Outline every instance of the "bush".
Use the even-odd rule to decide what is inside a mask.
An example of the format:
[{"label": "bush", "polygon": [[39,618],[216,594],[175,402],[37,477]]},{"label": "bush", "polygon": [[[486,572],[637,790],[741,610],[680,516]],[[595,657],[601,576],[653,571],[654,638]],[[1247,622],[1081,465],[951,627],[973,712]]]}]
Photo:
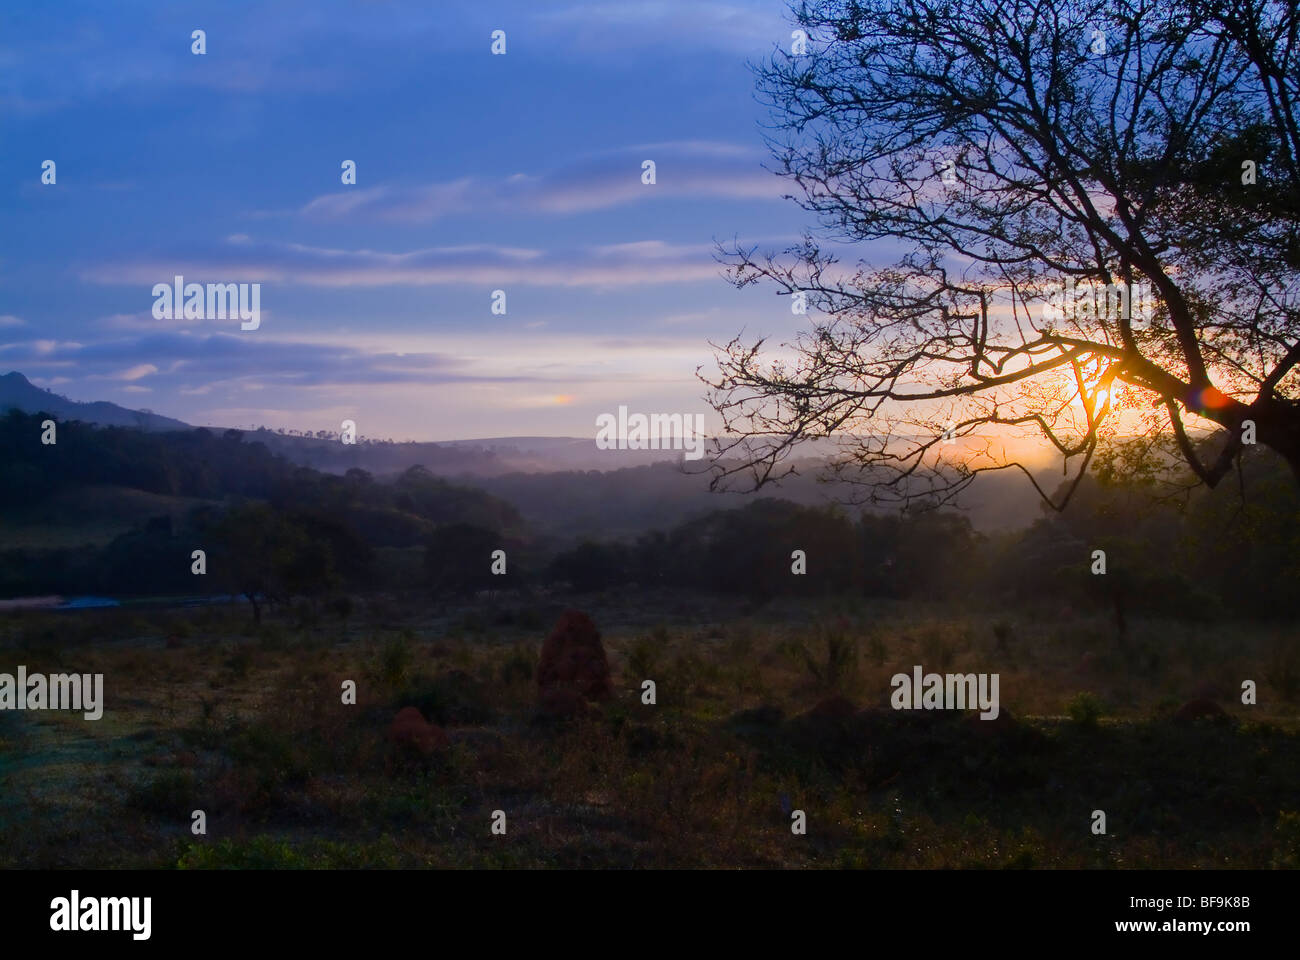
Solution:
[{"label": "bush", "polygon": [[400,694],[393,702],[395,707],[415,706],[429,720],[440,725],[455,724],[482,724],[493,720],[493,712],[481,683],[464,671],[453,670],[434,677],[418,676],[403,688]]},{"label": "bush", "polygon": [[1067,712],[1071,719],[1081,727],[1091,729],[1096,727],[1100,718],[1103,714],[1103,704],[1096,696],[1089,692],[1079,692],[1067,704]]},{"label": "bush", "polygon": [[412,658],[409,638],[403,633],[385,643],[381,651],[378,670],[379,679],[391,688],[397,688],[406,681]]},{"label": "bush", "polygon": [[1272,867],[1276,869],[1295,869],[1300,867],[1300,812],[1290,811],[1281,811],[1274,829],[1276,837]]},{"label": "bush", "polygon": [[127,799],[128,806],[164,817],[184,820],[188,819],[197,801],[197,784],[193,773],[188,770],[170,770],[162,773],[149,782],[135,789]]},{"label": "bush", "polygon": [[920,649],[923,664],[933,664],[940,673],[947,673],[955,658],[955,649],[942,627],[935,626],[925,631],[920,639]]},{"label": "bush", "polygon": [[842,692],[856,680],[859,672],[859,654],[857,640],[836,629],[823,626],[820,630],[818,640],[813,647],[798,641],[793,646],[793,651],[812,677],[814,684],[819,690],[830,693]]},{"label": "bush", "polygon": [[498,675],[501,683],[508,686],[514,683],[529,683],[533,679],[535,663],[537,658],[535,653],[526,647],[515,646],[500,665]]},{"label": "bush", "polygon": [[627,672],[630,678],[638,682],[654,678],[661,661],[664,643],[656,638],[648,637],[640,637],[632,644],[627,656]]},{"label": "bush", "polygon": [[237,645],[223,663],[231,672],[235,679],[241,680],[247,677],[253,662],[253,654],[251,649],[244,645]]}]

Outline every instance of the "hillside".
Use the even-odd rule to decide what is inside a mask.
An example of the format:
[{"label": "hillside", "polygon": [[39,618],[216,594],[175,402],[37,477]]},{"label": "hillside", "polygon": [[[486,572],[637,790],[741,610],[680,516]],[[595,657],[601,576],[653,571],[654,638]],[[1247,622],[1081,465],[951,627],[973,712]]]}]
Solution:
[{"label": "hillside", "polygon": [[[511,504],[482,491],[447,482],[418,467],[382,483],[359,469],[341,477],[302,467],[231,430],[219,435],[205,429],[160,433],[121,427],[99,427],[76,421],[61,422],[55,444],[41,444],[41,415],[10,410],[0,423],[0,596],[99,592],[156,594],[230,591],[245,586],[237,581],[251,565],[274,562],[294,567],[294,575],[323,591],[377,550],[419,551],[433,531],[452,524],[470,524],[502,539],[526,535],[526,526]],[[196,581],[188,559],[196,546],[228,554],[219,576]]]},{"label": "hillside", "polygon": [[149,411],[128,409],[107,401],[83,402],[73,401],[34,385],[21,373],[14,371],[0,377],[0,413],[16,409],[26,414],[48,413],[61,420],[75,420],[105,426],[131,427],[147,431],[172,431],[193,429],[190,425],[175,419],[155,414]]}]

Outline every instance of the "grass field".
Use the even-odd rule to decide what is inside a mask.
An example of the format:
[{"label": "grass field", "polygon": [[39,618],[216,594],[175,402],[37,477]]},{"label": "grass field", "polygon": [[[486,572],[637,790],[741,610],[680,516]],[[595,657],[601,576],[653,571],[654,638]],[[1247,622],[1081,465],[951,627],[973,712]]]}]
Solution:
[{"label": "grass field", "polygon": [[[9,614],[0,619],[0,671],[103,672],[106,708],[99,722],[69,713],[0,712],[0,864],[11,867],[544,867],[1300,867],[1300,666],[1293,627],[1135,621],[1122,644],[1107,619],[1064,610],[990,616],[979,611],[858,602],[744,603],[637,593],[554,601],[509,599],[456,608],[391,598],[362,602],[349,622],[276,613],[254,627],[245,608]],[[534,676],[540,643],[565,605],[588,611],[604,634],[617,696],[586,719],[540,720]],[[918,664],[933,672],[998,672],[1003,719],[991,724],[954,711],[891,711],[889,678]],[[404,754],[384,737],[396,711],[412,705],[447,730],[451,746],[426,760]],[[1175,717],[1178,706],[1197,697],[1220,703],[1225,716],[1194,722]],[[1241,681],[1257,682],[1258,705],[1240,703]],[[205,811],[207,835],[191,834],[191,813]],[[657,703],[640,701],[644,679],[656,681]],[[807,835],[790,831],[795,809],[806,813]],[[346,679],[357,683],[357,704],[341,703]],[[1092,833],[1094,810],[1106,812],[1106,834]],[[504,837],[489,830],[497,810],[507,817]]]}]

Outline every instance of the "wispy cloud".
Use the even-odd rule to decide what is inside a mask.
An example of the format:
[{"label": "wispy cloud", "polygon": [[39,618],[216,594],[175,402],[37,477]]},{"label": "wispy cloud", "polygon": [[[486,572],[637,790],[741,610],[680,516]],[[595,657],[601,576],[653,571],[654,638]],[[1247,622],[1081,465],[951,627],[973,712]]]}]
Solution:
[{"label": "wispy cloud", "polygon": [[[366,429],[480,435],[591,430],[590,404],[622,402],[633,388],[643,397],[698,396],[694,368],[709,358],[704,339],[730,336],[734,325],[792,322],[785,301],[730,290],[714,257],[713,236],[779,235],[799,229],[779,197],[790,185],[765,170],[747,61],[790,39],[783,0],[509,0],[483,5],[325,0],[210,5],[203,14],[158,0],[113,6],[74,0],[54,13],[0,18],[0,107],[8,142],[30,146],[10,180],[0,247],[0,372],[15,368],[82,399],[133,400],[196,423],[213,411],[250,409],[246,420],[329,421],[324,411],[364,405]],[[239,321],[152,317],[153,286],[179,275],[197,283],[262,283],[259,330],[241,332]],[[509,291],[510,316],[487,315],[488,292]],[[339,184],[339,163],[348,157],[360,164],[357,188]],[[58,185],[40,183],[40,160],[58,161]],[[507,30],[509,55],[492,56],[490,33]],[[191,54],[191,30],[206,29],[207,54]],[[641,183],[644,160],[656,161],[656,184]]]},{"label": "wispy cloud", "polygon": [[152,364],[138,364],[115,375],[115,379],[130,381],[135,381],[151,374],[156,374],[159,368]]},{"label": "wispy cloud", "polygon": [[[102,330],[119,331],[158,332],[165,330],[193,331],[205,328],[227,327],[230,323],[229,319],[193,318],[186,318],[182,315],[175,315],[171,318],[155,318],[151,309],[130,313],[118,313],[99,318],[95,325]],[[260,322],[269,323],[274,321],[275,312],[264,308],[259,311]],[[156,282],[170,282],[171,278],[164,277]]]},{"label": "wispy cloud", "polygon": [[[0,366],[31,371],[38,376],[75,368],[80,379],[134,382],[147,377],[187,391],[203,385],[238,382],[297,387],[413,383],[426,384],[468,382],[545,382],[543,378],[514,373],[473,371],[467,361],[451,355],[431,352],[372,351],[339,343],[287,340],[254,335],[161,333],[89,343],[34,341],[0,346]],[[150,360],[123,368],[122,364],[143,358]]]},{"label": "wispy cloud", "polygon": [[[175,90],[201,89],[230,94],[317,94],[386,87],[389,71],[374,69],[376,62],[418,78],[424,71],[407,57],[412,43],[441,56],[487,55],[490,40],[485,19],[478,10],[453,4],[383,4],[382,12],[360,11],[348,0],[287,4],[267,1],[206,10],[198,20],[175,4],[129,4],[115,9],[111,24],[92,3],[69,5],[62,30],[41,29],[41,19],[21,17],[6,23],[6,36],[0,39],[0,109],[32,115],[90,100],[118,100],[140,96],[165,97]],[[788,35],[780,0],[717,2],[710,0],[626,0],[543,6],[527,0],[494,3],[490,24],[508,29],[514,57],[530,56],[544,61],[662,55],[665,51],[761,54]],[[208,54],[201,58],[190,54],[190,30],[200,25],[208,32]]]},{"label": "wispy cloud", "polygon": [[[257,282],[324,287],[357,287],[491,284],[573,287],[604,287],[691,282],[718,279],[719,273],[712,245],[677,245],[655,240],[554,251],[486,245],[435,247],[399,253],[314,247],[298,244],[259,242],[239,236],[203,254],[143,258],[136,261],[98,265],[81,270],[82,280],[109,285],[170,283],[175,275],[183,275],[187,282]],[[263,290],[262,304],[269,302]]]},{"label": "wispy cloud", "polygon": [[[705,142],[671,142],[632,147],[588,158],[581,162],[541,174],[520,174],[495,179],[468,177],[419,186],[380,186],[337,192],[316,197],[298,211],[305,217],[316,219],[370,219],[382,221],[426,222],[457,214],[570,214],[605,209],[632,203],[678,198],[780,199],[783,189],[781,179],[763,167],[760,152],[728,144]],[[643,161],[655,162],[655,184],[642,183]]]},{"label": "wispy cloud", "polygon": [[[696,384],[687,372],[706,358],[699,345],[665,337],[607,338],[517,330],[486,352],[480,335],[374,333],[358,338],[321,333],[275,338],[262,332],[239,334],[162,333],[96,342],[38,341],[0,346],[0,369],[20,369],[35,382],[80,400],[114,399],[129,406],[147,393],[156,411],[197,424],[236,426],[254,423],[336,429],[341,416],[365,416],[366,431],[425,439],[541,433],[591,434],[593,412],[634,396],[656,397],[659,404],[686,387],[694,397]],[[133,381],[122,377],[135,365],[158,369]],[[567,412],[561,420],[549,420],[549,413]]]}]

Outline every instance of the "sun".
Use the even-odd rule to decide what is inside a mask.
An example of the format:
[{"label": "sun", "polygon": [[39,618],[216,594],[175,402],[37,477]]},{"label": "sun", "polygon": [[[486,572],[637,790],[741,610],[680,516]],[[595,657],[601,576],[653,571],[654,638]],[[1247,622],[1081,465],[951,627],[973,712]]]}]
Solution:
[{"label": "sun", "polygon": [[1107,375],[1111,366],[1096,360],[1079,365],[1077,377],[1073,372],[1066,375],[1066,389],[1074,391],[1069,403],[1080,412],[1085,412],[1087,408],[1085,401],[1089,401],[1094,412],[1106,409],[1112,398],[1117,397],[1119,390],[1113,381],[1113,377]]}]

